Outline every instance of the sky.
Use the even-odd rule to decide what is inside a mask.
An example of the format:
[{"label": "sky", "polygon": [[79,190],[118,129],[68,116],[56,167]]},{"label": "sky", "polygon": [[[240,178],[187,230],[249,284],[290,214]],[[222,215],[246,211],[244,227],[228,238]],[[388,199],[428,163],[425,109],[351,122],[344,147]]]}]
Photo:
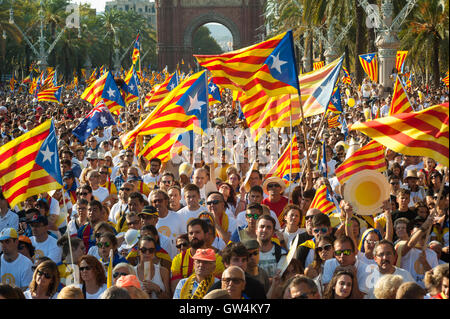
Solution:
[{"label": "sky", "polygon": [[87,3],[91,4],[91,8],[95,8],[97,12],[103,12],[105,7],[105,4],[107,0],[76,0],[73,2],[80,3]]}]

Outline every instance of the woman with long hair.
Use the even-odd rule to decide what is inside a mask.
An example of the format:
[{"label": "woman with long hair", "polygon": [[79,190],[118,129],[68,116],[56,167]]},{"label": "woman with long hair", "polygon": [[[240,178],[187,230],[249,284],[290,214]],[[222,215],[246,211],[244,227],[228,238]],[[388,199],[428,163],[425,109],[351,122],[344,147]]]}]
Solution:
[{"label": "woman with long hair", "polygon": [[82,285],[82,289],[85,299],[98,299],[101,294],[107,289],[107,280],[104,267],[101,263],[96,257],[89,255],[83,255],[80,260],[79,265],[80,276]]},{"label": "woman with long hair", "polygon": [[24,292],[26,299],[57,299],[57,291],[60,281],[59,275],[58,268],[55,262],[51,260],[45,260],[37,265],[33,275],[32,281],[30,282],[29,289]]},{"label": "woman with long hair", "polygon": [[358,289],[357,280],[355,275],[353,271],[341,269],[340,270],[336,270],[331,280],[328,284],[323,294],[323,299],[360,299],[361,297]]},{"label": "woman with long hair", "polygon": [[334,249],[333,245],[334,239],[330,236],[320,236],[316,244],[314,252],[314,259],[312,263],[306,268],[304,274],[308,277],[314,280],[321,294],[323,293],[323,286],[322,282],[323,268],[326,260],[334,258]]}]

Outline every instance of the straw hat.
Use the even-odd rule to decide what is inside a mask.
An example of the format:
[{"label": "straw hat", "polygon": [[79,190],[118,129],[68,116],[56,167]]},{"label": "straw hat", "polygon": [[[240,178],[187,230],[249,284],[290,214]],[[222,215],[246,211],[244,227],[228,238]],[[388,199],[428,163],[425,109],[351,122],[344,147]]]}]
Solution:
[{"label": "straw hat", "polygon": [[286,183],[280,178],[276,176],[271,176],[264,181],[263,185],[263,189],[266,194],[268,194],[268,192],[267,185],[270,183],[278,183],[281,187],[282,191],[280,192],[281,194],[285,191],[286,187]]}]

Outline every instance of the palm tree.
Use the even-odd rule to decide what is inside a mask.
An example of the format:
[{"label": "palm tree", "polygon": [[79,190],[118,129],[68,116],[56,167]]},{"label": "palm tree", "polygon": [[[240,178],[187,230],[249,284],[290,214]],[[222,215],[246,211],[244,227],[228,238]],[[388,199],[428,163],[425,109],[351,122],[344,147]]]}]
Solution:
[{"label": "palm tree", "polygon": [[[412,13],[407,23],[407,29],[403,30],[400,34],[401,39],[404,47],[409,49],[409,56],[415,66],[425,61],[426,70],[431,66],[433,77],[433,86],[438,87],[440,83],[440,64],[441,46],[448,47],[449,29],[448,1],[435,0],[421,0]],[[448,48],[445,55],[448,57]]]}]

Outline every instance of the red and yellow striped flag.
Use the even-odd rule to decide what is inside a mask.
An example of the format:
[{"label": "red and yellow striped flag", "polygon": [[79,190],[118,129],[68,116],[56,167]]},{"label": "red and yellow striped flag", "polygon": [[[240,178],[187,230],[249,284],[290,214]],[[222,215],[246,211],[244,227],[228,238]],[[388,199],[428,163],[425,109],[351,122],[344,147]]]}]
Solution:
[{"label": "red and yellow striped flag", "polygon": [[143,156],[150,161],[152,158],[158,158],[163,162],[167,162],[171,157],[171,151],[172,147],[176,140],[172,138],[171,132],[166,134],[158,134],[153,137],[144,147],[139,154],[139,156]]},{"label": "red and yellow striped flag", "polygon": [[409,113],[414,111],[411,105],[407,96],[406,91],[403,86],[402,82],[399,75],[396,77],[396,81],[394,87],[391,104],[388,115],[391,115],[401,113]]},{"label": "red and yellow striped flag", "polygon": [[344,75],[342,78],[342,83],[347,84],[351,84],[351,78],[349,73],[345,66],[342,66],[342,68]]},{"label": "red and yellow striped flag", "polygon": [[328,127],[331,128],[339,127],[341,124],[338,120],[340,116],[340,114],[337,114],[339,115],[329,117],[327,120],[328,124]]},{"label": "red and yellow striped flag", "polygon": [[301,120],[298,94],[286,94],[275,97],[270,97],[262,91],[258,95],[248,96],[244,94],[239,98],[241,104],[241,108],[248,126],[253,137],[256,141],[271,128],[276,127],[290,127],[291,114],[292,112],[292,125],[295,126],[300,124]]},{"label": "red and yellow striped flag", "polygon": [[270,96],[278,96],[284,94],[294,94],[298,93],[298,81],[295,66],[295,58],[293,55],[292,32],[288,31],[265,41],[256,44],[242,49],[218,55],[194,55],[198,61],[200,65],[208,69],[214,78],[214,82],[222,88],[227,88],[231,90],[244,91],[248,97],[263,91]]},{"label": "red and yellow striped flag", "polygon": [[449,71],[447,71],[446,75],[442,80],[447,87],[449,87]]},{"label": "red and yellow striped flag", "polygon": [[371,141],[366,145],[361,148],[354,153],[341,164],[335,171],[336,176],[342,186],[353,174],[368,169],[371,170],[375,170],[379,172],[383,172],[387,169],[386,165],[385,156],[385,148],[379,143],[375,141]]},{"label": "red and yellow striped flag", "polygon": [[322,213],[327,214],[327,215],[331,213],[336,209],[336,205],[332,199],[330,194],[325,184],[323,184],[317,189],[314,197],[312,202],[311,203],[310,208],[314,208],[319,209]]},{"label": "red and yellow striped flag", "polygon": [[[105,72],[101,77],[96,80],[88,87],[84,91],[81,96],[81,99],[83,99],[95,106],[100,102],[103,101],[106,106],[107,106],[111,113],[115,113],[120,112],[122,105],[125,106],[125,102],[121,96],[119,97],[120,92],[110,72]],[[110,95],[106,94],[110,88],[114,90],[110,96],[116,100],[120,100],[120,104],[116,102],[104,97]],[[109,82],[113,87],[110,86],[108,90],[104,92],[105,88],[105,84],[107,84],[108,77],[111,77]]]},{"label": "red and yellow striped flag", "polygon": [[292,177],[300,173],[300,161],[298,143],[296,135],[294,134],[293,138],[281,155],[275,164],[274,164],[264,178],[266,179],[272,176],[276,176],[281,178],[281,179],[285,180],[286,184],[288,184],[294,179],[290,178],[291,168],[291,145],[292,147]]},{"label": "red and yellow striped flag", "polygon": [[317,62],[313,62],[313,70],[317,70],[321,68],[325,65],[325,62],[324,61],[321,61]]},{"label": "red and yellow striped flag", "polygon": [[408,51],[397,51],[396,58],[396,68],[399,73],[402,71],[402,67],[407,55]]},{"label": "red and yellow striped flag", "polygon": [[377,82],[378,80],[378,65],[377,54],[375,53],[371,53],[367,54],[359,55],[359,59],[362,66],[364,70],[369,77],[372,81],[373,82]]},{"label": "red and yellow striped flag", "polygon": [[58,154],[55,130],[52,120],[47,120],[42,124],[28,132],[16,138],[4,145],[0,147],[0,184],[4,197],[9,203],[12,208],[31,196],[57,189],[62,188],[62,179]]},{"label": "red and yellow striped flag", "polygon": [[39,102],[40,101],[44,101],[57,103],[61,103],[61,96],[62,86],[56,86],[58,87],[53,87],[39,92],[37,96]]},{"label": "red and yellow striped flag", "polygon": [[348,129],[360,131],[386,147],[404,155],[431,157],[441,164],[448,167],[449,163],[449,103],[436,105],[417,112],[395,114],[370,121],[351,125]]},{"label": "red and yellow striped flag", "polygon": [[159,85],[154,87],[150,93],[146,95],[144,107],[148,107],[150,108],[155,107],[168,95],[170,91],[168,88],[169,83],[173,77],[177,75],[174,72],[171,76],[167,77],[163,83]]}]

